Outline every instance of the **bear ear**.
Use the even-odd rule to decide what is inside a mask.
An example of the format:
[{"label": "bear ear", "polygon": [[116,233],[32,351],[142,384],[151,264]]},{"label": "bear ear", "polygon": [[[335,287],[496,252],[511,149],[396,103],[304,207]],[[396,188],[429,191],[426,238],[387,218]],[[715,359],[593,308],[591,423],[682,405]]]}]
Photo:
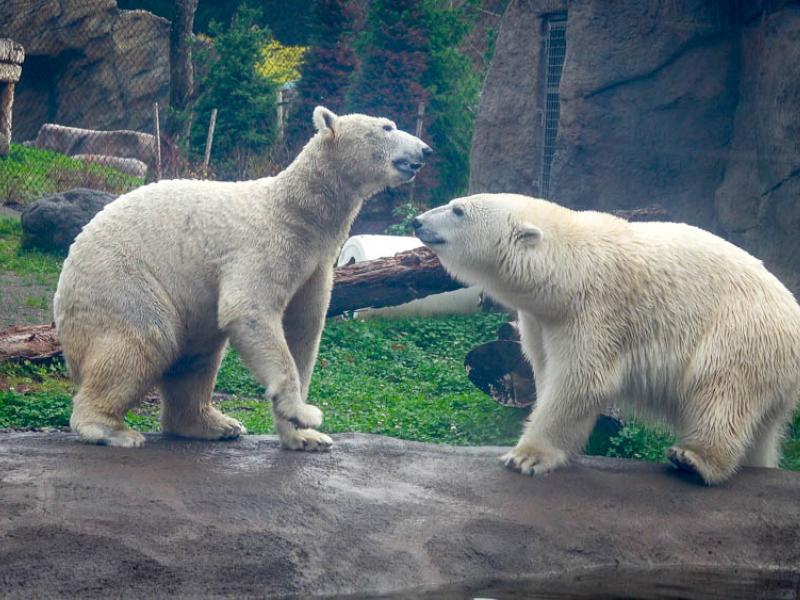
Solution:
[{"label": "bear ear", "polygon": [[543,237],[543,233],[541,229],[531,223],[525,222],[520,225],[517,232],[516,239],[523,244],[531,247],[539,244]]},{"label": "bear ear", "polygon": [[338,118],[337,115],[328,109],[322,106],[317,106],[313,112],[313,122],[317,130],[322,131],[326,131],[333,137],[335,137],[336,131],[336,122]]}]

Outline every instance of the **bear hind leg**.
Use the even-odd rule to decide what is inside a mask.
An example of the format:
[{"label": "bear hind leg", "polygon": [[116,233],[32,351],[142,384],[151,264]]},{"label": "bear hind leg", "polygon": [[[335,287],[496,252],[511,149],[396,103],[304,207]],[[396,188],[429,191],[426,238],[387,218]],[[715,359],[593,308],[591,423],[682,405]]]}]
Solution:
[{"label": "bear hind leg", "polygon": [[86,361],[82,367],[78,393],[73,397],[73,409],[69,424],[83,442],[120,447],[140,447],[144,442],[144,436],[125,425],[123,418],[128,409],[138,402],[147,391],[150,380],[142,370],[142,362],[130,360],[135,354],[126,353],[122,347],[115,346],[116,351],[112,354],[96,353],[94,360]]},{"label": "bear hind leg", "polygon": [[786,429],[786,425],[792,413],[793,406],[789,405],[769,415],[764,419],[755,433],[753,440],[748,449],[742,464],[748,466],[772,468],[778,468],[781,451],[781,446]]},{"label": "bear hind leg", "polygon": [[690,405],[692,409],[689,414],[684,415],[684,429],[678,443],[666,451],[666,458],[679,470],[699,475],[708,486],[720,483],[732,476],[744,457],[753,434],[753,425],[757,418],[753,413],[753,403],[748,403],[737,396],[719,396],[719,390],[712,387],[710,392],[699,394]]},{"label": "bear hind leg", "polygon": [[159,387],[162,394],[161,425],[164,434],[193,439],[216,440],[234,439],[246,433],[246,428],[237,420],[227,416],[211,405],[211,400],[217,373],[224,349],[220,347],[213,352],[181,358],[160,378]]}]

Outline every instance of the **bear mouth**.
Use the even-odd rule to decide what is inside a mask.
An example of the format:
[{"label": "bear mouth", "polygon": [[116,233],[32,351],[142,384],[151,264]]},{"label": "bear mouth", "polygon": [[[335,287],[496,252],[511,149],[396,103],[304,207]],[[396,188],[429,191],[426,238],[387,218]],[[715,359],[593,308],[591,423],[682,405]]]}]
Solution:
[{"label": "bear mouth", "polygon": [[415,236],[427,246],[437,245],[441,245],[445,243],[445,240],[431,231],[424,228],[420,228],[415,231]]},{"label": "bear mouth", "polygon": [[392,161],[394,168],[405,176],[407,181],[413,180],[417,173],[422,167],[424,163],[418,162],[413,162],[405,158],[402,158]]}]

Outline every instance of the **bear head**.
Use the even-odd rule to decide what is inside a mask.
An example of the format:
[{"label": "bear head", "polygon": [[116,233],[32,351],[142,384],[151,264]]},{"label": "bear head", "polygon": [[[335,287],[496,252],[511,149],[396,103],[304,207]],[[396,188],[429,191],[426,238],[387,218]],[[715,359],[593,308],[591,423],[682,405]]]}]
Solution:
[{"label": "bear head", "polygon": [[412,181],[432,151],[430,147],[417,137],[398,129],[394,122],[388,119],[359,114],[337,115],[325,107],[317,106],[312,114],[322,152],[330,156],[338,166],[341,176],[358,183],[363,192],[369,194]]},{"label": "bear head", "polygon": [[547,201],[513,194],[479,194],[452,200],[446,205],[435,208],[417,216],[412,223],[417,237],[436,254],[447,271],[465,284],[482,286],[491,295],[505,304],[519,308],[538,295],[552,292],[552,284],[560,280],[554,278],[554,271],[565,266],[553,254],[558,248],[564,221],[569,220],[569,210]]}]

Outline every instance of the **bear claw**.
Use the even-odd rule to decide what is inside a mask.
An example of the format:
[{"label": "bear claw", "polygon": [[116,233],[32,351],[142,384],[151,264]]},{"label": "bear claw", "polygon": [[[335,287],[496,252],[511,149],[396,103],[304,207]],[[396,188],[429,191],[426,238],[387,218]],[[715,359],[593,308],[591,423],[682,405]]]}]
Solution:
[{"label": "bear claw", "polygon": [[334,441],[325,434],[312,429],[295,429],[291,433],[281,436],[281,444],[285,449],[301,451],[316,452],[325,452],[329,451]]}]

